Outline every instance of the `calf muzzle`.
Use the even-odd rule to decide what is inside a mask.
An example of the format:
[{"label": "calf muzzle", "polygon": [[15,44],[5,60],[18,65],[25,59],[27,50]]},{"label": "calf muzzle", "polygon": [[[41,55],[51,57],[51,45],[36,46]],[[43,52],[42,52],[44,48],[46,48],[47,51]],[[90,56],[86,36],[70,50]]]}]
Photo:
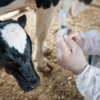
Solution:
[{"label": "calf muzzle", "polygon": [[20,83],[21,82],[18,83],[21,88],[26,92],[28,92],[36,88],[40,83],[40,79],[37,75],[36,79],[32,80],[32,81]]}]

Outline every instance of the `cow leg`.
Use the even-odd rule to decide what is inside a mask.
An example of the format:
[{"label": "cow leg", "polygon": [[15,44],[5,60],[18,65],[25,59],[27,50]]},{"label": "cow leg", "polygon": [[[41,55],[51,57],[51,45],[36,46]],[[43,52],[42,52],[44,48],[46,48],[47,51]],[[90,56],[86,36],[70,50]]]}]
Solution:
[{"label": "cow leg", "polygon": [[43,47],[42,51],[43,49],[43,54],[46,55],[50,55],[52,51],[52,50],[49,49],[46,43],[43,43]]},{"label": "cow leg", "polygon": [[43,42],[46,37],[49,26],[53,15],[55,11],[55,8],[53,7],[48,8],[50,9],[42,9],[44,8],[37,9],[36,14],[36,25],[35,40],[35,48],[34,57],[36,60],[37,64],[37,68],[42,69],[43,67],[43,72],[48,72],[52,70],[46,65],[48,65],[44,60],[42,46],[43,46]]}]

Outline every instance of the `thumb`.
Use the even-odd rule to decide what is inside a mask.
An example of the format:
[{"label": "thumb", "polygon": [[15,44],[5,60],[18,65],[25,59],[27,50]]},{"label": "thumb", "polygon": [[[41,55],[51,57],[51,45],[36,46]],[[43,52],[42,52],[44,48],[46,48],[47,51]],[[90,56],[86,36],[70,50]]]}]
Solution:
[{"label": "thumb", "polygon": [[72,50],[74,47],[78,47],[78,45],[71,39],[66,35],[64,35],[64,39],[65,41],[70,47]]},{"label": "thumb", "polygon": [[67,33],[69,33],[73,30],[71,28],[67,28]]}]

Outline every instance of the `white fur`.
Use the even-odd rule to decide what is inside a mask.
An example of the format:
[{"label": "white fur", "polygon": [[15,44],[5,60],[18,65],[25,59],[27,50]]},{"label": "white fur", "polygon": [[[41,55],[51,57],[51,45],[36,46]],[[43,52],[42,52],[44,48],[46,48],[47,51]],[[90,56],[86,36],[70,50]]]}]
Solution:
[{"label": "white fur", "polygon": [[63,8],[64,12],[65,12],[67,17],[71,16],[70,15],[69,10],[71,8],[72,0],[60,0],[59,4],[57,6],[56,13],[55,11],[55,16],[59,17],[59,13],[61,9],[61,5]]},{"label": "white fur", "polygon": [[26,34],[24,30],[25,29],[21,29],[23,28],[18,24],[16,23],[12,23],[7,25],[2,29],[0,29],[0,30],[2,34],[1,35],[2,37],[7,43],[11,48],[13,47],[19,51],[19,52],[23,54],[25,49],[26,43],[26,37],[27,39]]},{"label": "white fur", "polygon": [[59,13],[62,5],[64,12],[65,10],[66,16],[66,17],[70,17],[71,15],[76,16],[77,15],[84,10],[86,6],[83,2],[79,2],[79,0],[60,0],[59,5],[58,3],[57,8],[55,14],[58,18],[59,17]]},{"label": "white fur", "polygon": [[72,2],[71,12],[73,16],[76,16],[85,9],[86,5],[82,2],[79,2],[79,0],[76,0]]}]

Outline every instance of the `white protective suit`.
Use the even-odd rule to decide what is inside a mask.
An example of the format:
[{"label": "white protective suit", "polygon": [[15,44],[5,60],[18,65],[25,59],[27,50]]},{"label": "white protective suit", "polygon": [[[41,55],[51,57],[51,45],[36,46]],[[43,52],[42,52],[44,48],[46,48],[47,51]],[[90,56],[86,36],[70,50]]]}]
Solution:
[{"label": "white protective suit", "polygon": [[77,87],[82,95],[85,97],[85,100],[100,100],[100,33],[96,30],[92,30],[86,33],[82,32],[80,32],[81,36],[84,40],[84,43],[83,52],[88,55],[93,55],[92,61],[91,65],[88,65],[83,72],[79,75],[75,76],[76,78],[76,83]]}]

